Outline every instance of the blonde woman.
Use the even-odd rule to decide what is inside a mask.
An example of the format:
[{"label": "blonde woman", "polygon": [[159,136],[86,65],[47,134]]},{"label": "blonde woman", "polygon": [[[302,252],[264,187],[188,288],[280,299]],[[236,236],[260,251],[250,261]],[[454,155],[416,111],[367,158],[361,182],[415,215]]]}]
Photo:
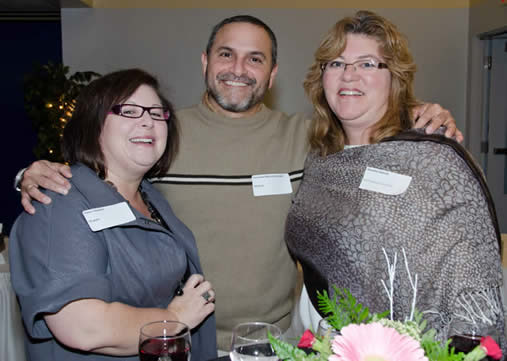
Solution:
[{"label": "blonde woman", "polygon": [[[392,287],[394,317],[403,320],[410,315],[416,291],[417,309],[426,313],[430,326],[436,329],[441,339],[445,338],[450,320],[460,316],[468,318],[479,309],[485,313],[480,320],[495,326],[504,346],[504,322],[500,291],[502,280],[499,252],[499,232],[493,205],[481,172],[465,150],[455,142],[440,135],[426,135],[423,131],[412,130],[411,110],[418,104],[413,91],[413,81],[416,68],[405,38],[389,20],[368,11],[361,11],[340,21],[324,37],[303,85],[316,110],[310,137],[312,150],[305,164],[305,176],[288,216],[286,234],[288,247],[304,268],[305,287],[302,297],[303,317],[307,326],[321,317],[316,311],[316,291],[336,286],[349,289],[356,298],[375,312],[389,310],[391,302],[380,281],[389,283],[388,262],[392,264],[396,252],[398,259]],[[416,273],[418,278],[417,288],[412,286]]]}]

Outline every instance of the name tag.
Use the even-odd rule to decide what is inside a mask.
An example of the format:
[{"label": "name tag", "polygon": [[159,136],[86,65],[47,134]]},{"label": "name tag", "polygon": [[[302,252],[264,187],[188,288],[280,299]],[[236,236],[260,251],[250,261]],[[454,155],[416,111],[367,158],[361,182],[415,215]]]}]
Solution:
[{"label": "name tag", "polygon": [[89,209],[82,212],[91,230],[95,232],[108,228],[130,222],[136,219],[135,216],[125,201],[113,205],[97,208]]},{"label": "name tag", "polygon": [[404,193],[408,188],[411,182],[412,177],[384,170],[368,167],[367,167],[359,187],[361,189],[380,193],[388,195],[398,195]]},{"label": "name tag", "polygon": [[253,192],[254,196],[264,196],[271,195],[288,194],[292,193],[292,187],[288,173],[281,174],[272,174],[252,175],[252,182]]}]

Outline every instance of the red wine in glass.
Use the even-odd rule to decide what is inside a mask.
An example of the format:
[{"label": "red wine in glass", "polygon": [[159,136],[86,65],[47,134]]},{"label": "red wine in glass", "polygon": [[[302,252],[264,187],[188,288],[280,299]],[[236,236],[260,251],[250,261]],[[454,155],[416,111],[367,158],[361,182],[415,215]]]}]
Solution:
[{"label": "red wine in glass", "polygon": [[191,353],[191,342],[190,331],[187,325],[176,321],[163,320],[149,323],[143,326],[140,331],[139,346],[139,355],[140,361],[189,361]]},{"label": "red wine in glass", "polygon": [[[450,347],[454,347],[456,352],[462,352],[467,353],[471,351],[480,344],[480,339],[481,341],[482,336],[476,335],[472,335],[464,334],[462,335],[455,335],[451,337]],[[489,360],[493,361],[494,358],[486,357],[482,360]]]},{"label": "red wine in glass", "polygon": [[170,340],[159,338],[152,338],[146,340],[140,344],[139,355],[141,361],[188,361],[190,358],[190,345],[186,344],[185,339]]}]

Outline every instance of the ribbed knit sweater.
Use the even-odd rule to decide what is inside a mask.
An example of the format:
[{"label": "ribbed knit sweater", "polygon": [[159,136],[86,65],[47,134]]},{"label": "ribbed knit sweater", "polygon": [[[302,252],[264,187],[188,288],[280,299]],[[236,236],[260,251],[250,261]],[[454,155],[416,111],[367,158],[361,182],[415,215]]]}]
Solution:
[{"label": "ribbed knit sweater", "polygon": [[[234,119],[212,112],[203,103],[177,112],[181,133],[180,151],[167,176],[151,180],[167,198],[176,215],[194,232],[205,277],[211,281],[216,291],[216,311],[218,343],[220,349],[226,350],[230,348],[232,328],[238,323],[248,321],[263,321],[278,324],[283,330],[289,326],[297,273],[295,264],[289,254],[284,238],[285,220],[292,200],[301,180],[304,163],[308,150],[307,133],[309,122],[300,115],[290,116],[263,106],[259,112],[250,117]],[[255,197],[252,190],[251,175],[289,172],[293,194],[274,195]]]}]

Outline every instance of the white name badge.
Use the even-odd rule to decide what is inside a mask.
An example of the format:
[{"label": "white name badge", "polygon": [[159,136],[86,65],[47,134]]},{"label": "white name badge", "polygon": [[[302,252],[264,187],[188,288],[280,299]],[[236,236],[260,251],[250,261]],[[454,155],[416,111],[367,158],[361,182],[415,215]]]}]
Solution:
[{"label": "white name badge", "polygon": [[281,174],[272,174],[252,175],[252,182],[253,192],[254,196],[264,196],[273,195],[288,194],[292,193],[292,187],[288,173]]},{"label": "white name badge", "polygon": [[411,182],[412,177],[384,170],[368,167],[367,167],[359,187],[361,189],[372,191],[388,195],[398,195],[404,193],[408,188]]},{"label": "white name badge", "polygon": [[115,226],[130,222],[137,219],[125,201],[113,205],[102,207],[85,210],[82,213],[86,220],[91,230],[95,232],[98,231]]}]

